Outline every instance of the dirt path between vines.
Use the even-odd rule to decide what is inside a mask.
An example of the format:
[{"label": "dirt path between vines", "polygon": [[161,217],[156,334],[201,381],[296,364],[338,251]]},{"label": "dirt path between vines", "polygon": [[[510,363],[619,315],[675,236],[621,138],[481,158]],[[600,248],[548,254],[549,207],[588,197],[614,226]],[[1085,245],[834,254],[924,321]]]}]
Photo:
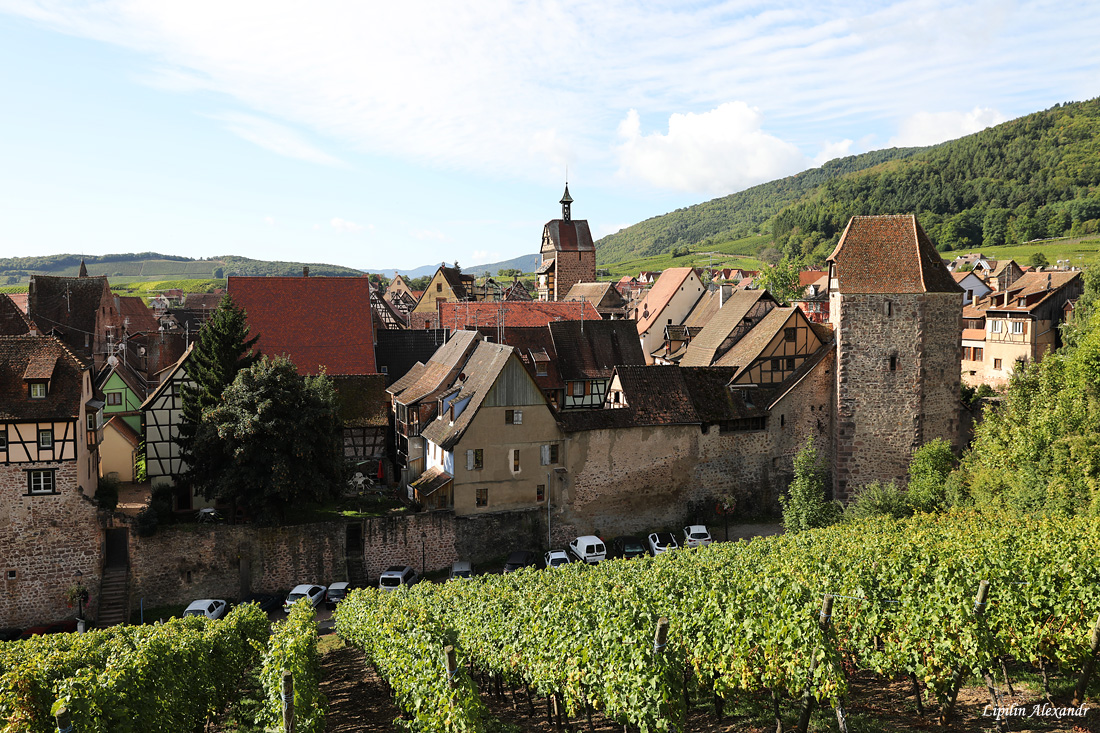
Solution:
[{"label": "dirt path between vines", "polygon": [[394,720],[399,714],[387,685],[365,664],[362,652],[350,646],[342,646],[326,653],[322,658],[322,693],[327,697],[329,705],[326,720],[326,731],[344,733],[356,731],[395,731]]}]

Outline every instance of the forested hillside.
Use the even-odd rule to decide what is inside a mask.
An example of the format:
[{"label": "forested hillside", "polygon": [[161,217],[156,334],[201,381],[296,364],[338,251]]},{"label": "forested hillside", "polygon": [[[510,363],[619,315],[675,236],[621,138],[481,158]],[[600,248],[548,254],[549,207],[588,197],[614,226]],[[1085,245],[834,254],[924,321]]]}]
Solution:
[{"label": "forested hillside", "polygon": [[597,263],[612,263],[627,259],[663,254],[678,247],[702,245],[739,239],[761,231],[769,220],[785,206],[802,199],[831,179],[871,168],[921,152],[924,148],[895,148],[836,159],[816,168],[785,178],[759,185],[743,191],[645,220],[597,241]]},{"label": "forested hillside", "polygon": [[762,227],[771,235],[770,244],[784,254],[820,261],[828,254],[851,216],[915,212],[924,228],[942,250],[1011,244],[1050,237],[1092,235],[1100,226],[1100,99],[1056,106],[953,141],[928,148],[880,151],[829,162],[824,167],[645,221],[599,241],[597,257],[603,263],[632,257],[740,238]]}]

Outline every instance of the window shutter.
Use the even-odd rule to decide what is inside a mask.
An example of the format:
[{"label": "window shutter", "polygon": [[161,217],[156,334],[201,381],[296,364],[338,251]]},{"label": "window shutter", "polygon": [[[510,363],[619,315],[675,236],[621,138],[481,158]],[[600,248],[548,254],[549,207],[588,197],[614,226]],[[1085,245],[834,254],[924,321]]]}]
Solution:
[{"label": "window shutter", "polygon": [[522,410],[514,410],[514,424],[522,424]]},{"label": "window shutter", "polygon": [[466,470],[470,471],[474,470],[475,461],[473,448],[466,451]]},{"label": "window shutter", "polygon": [[550,445],[546,444],[541,445],[541,465],[550,465]]}]

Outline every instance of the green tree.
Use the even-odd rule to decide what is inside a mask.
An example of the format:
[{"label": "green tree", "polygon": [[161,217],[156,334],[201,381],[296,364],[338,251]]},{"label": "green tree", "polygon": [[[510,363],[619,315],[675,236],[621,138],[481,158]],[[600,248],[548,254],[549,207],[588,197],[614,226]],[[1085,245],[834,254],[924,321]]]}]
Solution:
[{"label": "green tree", "polygon": [[220,267],[215,267],[212,273],[212,277],[215,279],[224,279],[224,268]]},{"label": "green tree", "polygon": [[785,256],[776,265],[767,267],[758,280],[759,284],[764,288],[783,305],[802,295],[802,289],[799,283],[799,273],[802,265],[798,259],[791,259]]},{"label": "green tree", "polygon": [[178,481],[184,486],[197,487],[207,483],[210,477],[223,469],[218,461],[222,456],[221,451],[205,452],[203,446],[209,446],[210,440],[200,440],[203,413],[220,403],[223,392],[233,381],[239,371],[252,365],[259,357],[251,351],[259,336],[248,339],[249,331],[245,312],[234,303],[230,295],[226,294],[211,318],[203,327],[187,365],[187,374],[194,386],[185,384],[182,389],[181,421],[177,438],[181,459],[187,468]]},{"label": "green tree", "polygon": [[947,481],[957,461],[949,443],[943,439],[936,439],[925,444],[913,453],[909,467],[908,504],[915,512],[927,512],[942,511],[948,507]]},{"label": "green tree", "polygon": [[787,532],[795,533],[810,529],[828,526],[837,522],[841,515],[841,506],[836,502],[828,499],[826,495],[825,474],[819,463],[816,449],[811,436],[794,459],[794,478],[788,488],[788,496],[780,496],[780,502],[783,508],[783,523]]},{"label": "green tree", "polygon": [[283,523],[289,511],[305,502],[324,501],[336,495],[344,478],[341,431],[333,382],[325,375],[301,377],[289,359],[264,357],[248,368],[240,371],[231,385],[226,388],[219,405],[203,412],[204,430],[199,431],[197,447],[205,454],[220,453],[218,474],[206,476],[200,489],[206,498],[228,501],[248,509],[259,524]]},{"label": "green tree", "polygon": [[517,277],[523,274],[521,270],[513,268],[503,268],[498,270],[497,276],[501,278],[510,278]]},{"label": "green tree", "polygon": [[1044,267],[1049,265],[1049,262],[1043,253],[1039,251],[1034,251],[1029,258],[1029,264],[1033,267]]}]

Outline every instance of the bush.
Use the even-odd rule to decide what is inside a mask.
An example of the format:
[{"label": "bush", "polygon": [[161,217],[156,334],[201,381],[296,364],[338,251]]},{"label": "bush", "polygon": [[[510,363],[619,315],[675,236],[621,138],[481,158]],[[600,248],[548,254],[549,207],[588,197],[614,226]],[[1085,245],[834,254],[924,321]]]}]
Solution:
[{"label": "bush", "polygon": [[877,516],[888,516],[899,519],[911,516],[913,512],[909,504],[907,493],[892,482],[875,482],[862,487],[852,503],[848,506],[845,513],[847,518],[861,520]]},{"label": "bush", "polygon": [[828,499],[826,495],[824,473],[818,463],[817,452],[811,436],[794,460],[795,476],[789,487],[787,496],[780,496],[780,502],[783,507],[783,523],[787,533],[795,533],[810,529],[828,526],[837,522],[840,518],[842,509],[839,503]]},{"label": "bush", "polygon": [[947,491],[947,480],[955,465],[956,460],[949,443],[943,439],[936,439],[926,444],[913,453],[909,469],[908,502],[913,512],[929,512],[942,511],[949,506]]}]

